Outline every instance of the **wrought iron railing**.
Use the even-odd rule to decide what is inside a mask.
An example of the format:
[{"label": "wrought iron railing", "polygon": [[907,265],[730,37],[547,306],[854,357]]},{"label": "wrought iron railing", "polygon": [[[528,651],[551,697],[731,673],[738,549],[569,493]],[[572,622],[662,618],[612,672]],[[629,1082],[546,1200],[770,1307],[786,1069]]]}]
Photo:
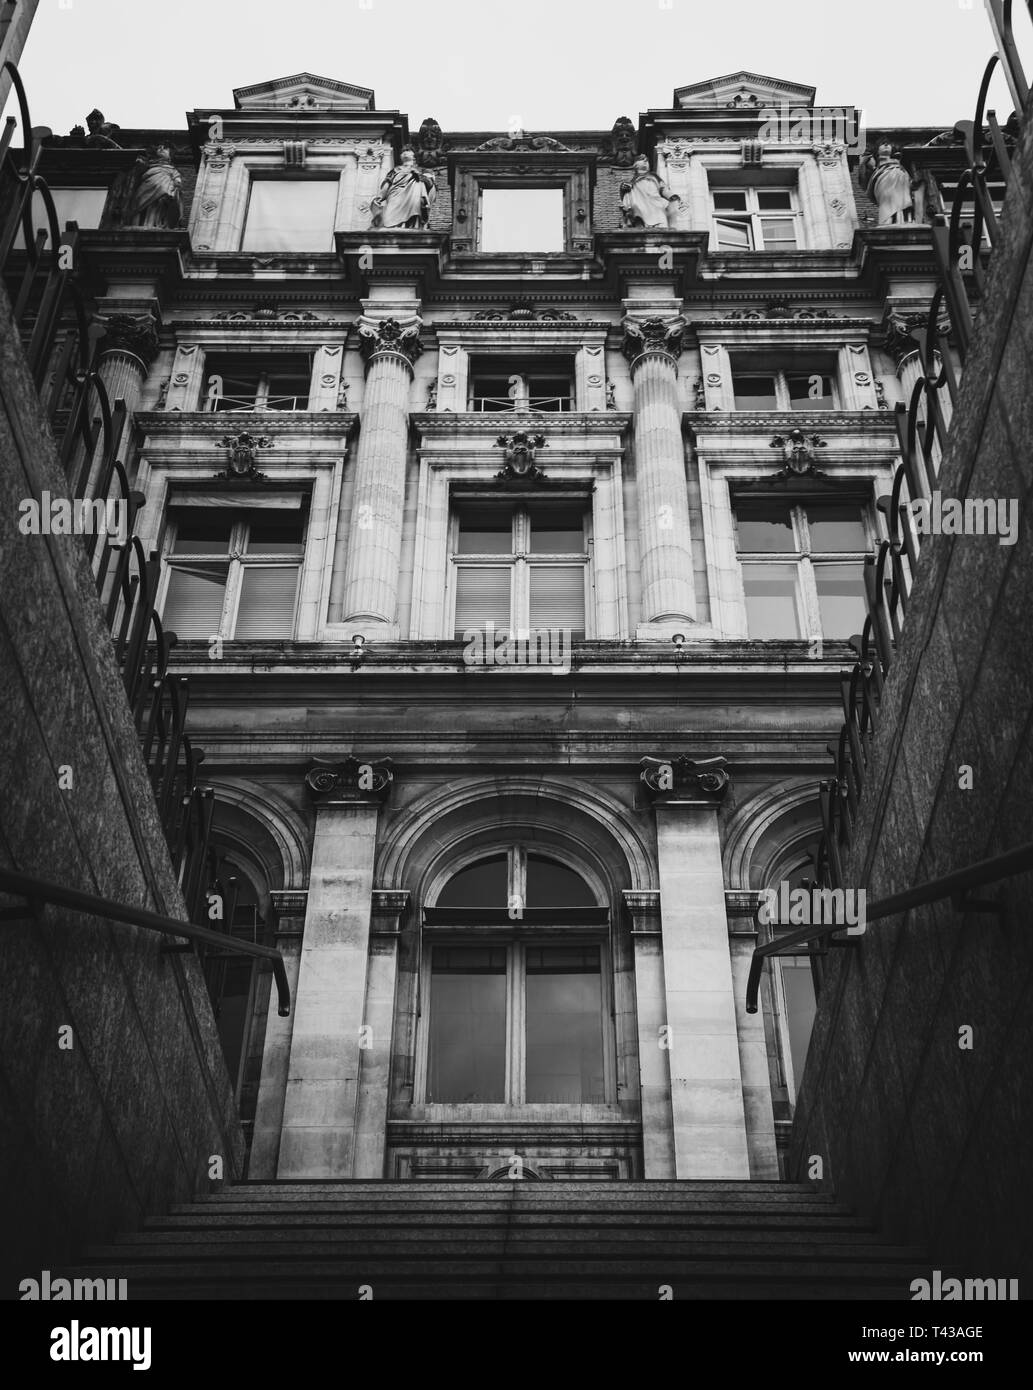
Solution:
[{"label": "wrought iron railing", "polygon": [[[43,151],[41,133],[32,127],[25,90],[16,66],[7,60],[26,142],[20,153],[12,147],[17,120],[10,116],[0,137],[0,273],[12,287],[13,320],[23,339],[27,364],[55,434],[71,498],[99,520],[116,517],[119,525],[97,524],[82,536],[137,731],[173,864],[191,917],[202,915],[207,843],[213,815],[213,793],[197,782],[203,755],[185,732],[188,682],[169,673],[168,662],[176,634],[164,631],[156,606],[160,564],[156,551],[147,556],[134,530],[145,496],[131,487],[127,471],[119,456],[127,415],[124,401],[111,403],[96,361],[99,326],[91,323],[78,281],[79,231],[71,221],[60,234],[52,195],[38,171]],[[33,198],[41,197],[49,230],[33,231]],[[59,327],[70,318],[71,326],[59,340]]]},{"label": "wrought iron railing", "polygon": [[507,396],[499,398],[481,397],[472,397],[471,411],[489,413],[505,411],[521,411],[563,413],[571,411],[573,407],[573,398],[569,396],[558,396],[514,397]]},{"label": "wrought iron railing", "polygon": [[[931,217],[932,240],[940,281],[924,322],[910,334],[920,370],[907,404],[895,407],[900,456],[890,493],[878,501],[888,534],[865,564],[864,580],[868,613],[861,633],[850,640],[858,661],[840,684],[844,721],[836,746],[828,748],[835,765],[833,777],[820,783],[818,805],[821,829],[813,857],[816,888],[844,888],[844,866],[872,758],[884,688],[904,627],[923,544],[914,504],[932,501],[948,434],[944,389],[953,411],[961,384],[954,356],[962,367],[968,357],[978,303],[986,289],[984,238],[992,248],[1000,239],[1000,224],[990,186],[992,173],[995,193],[1011,178],[1011,154],[1030,105],[1030,92],[1014,41],[1012,0],[986,0],[999,49],[987,65],[980,86],[974,118],[955,127],[963,134],[966,167],[957,184],[949,215],[936,211]],[[773,954],[814,954],[810,942],[825,943],[843,928],[814,926],[758,946],[750,976],[753,1004],[764,957]],[[1000,63],[1018,111],[1005,131],[986,104],[990,81]],[[973,221],[963,224],[962,213],[966,200],[974,207]],[[1033,0],[1025,0],[1032,19]]]}]

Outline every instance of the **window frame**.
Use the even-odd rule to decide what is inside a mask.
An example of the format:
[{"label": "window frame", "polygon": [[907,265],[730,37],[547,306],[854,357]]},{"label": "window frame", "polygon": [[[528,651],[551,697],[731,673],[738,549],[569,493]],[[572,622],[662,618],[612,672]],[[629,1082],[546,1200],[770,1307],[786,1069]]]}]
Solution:
[{"label": "window frame", "polygon": [[[341,171],[316,167],[285,173],[284,168],[246,167],[247,182],[244,212],[237,249],[243,254],[254,256],[298,255],[306,256],[335,254],[335,237],[341,193]],[[335,193],[328,231],[328,245],[322,250],[300,247],[277,249],[261,249],[245,246],[251,212],[253,191],[257,182],[281,185],[293,183],[313,183],[317,182],[335,185]]]},{"label": "window frame", "polygon": [[[822,630],[820,600],[815,569],[839,563],[863,565],[866,558],[876,553],[879,537],[869,497],[813,493],[801,494],[773,492],[770,498],[761,499],[755,494],[733,491],[731,499],[733,539],[739,570],[741,598],[749,641],[765,641],[847,642],[847,637],[826,636]],[[791,565],[795,572],[794,599],[800,631],[796,637],[765,637],[750,633],[744,569],[745,564]],[[760,500],[785,503],[789,511],[794,543],[793,551],[747,551],[740,548],[740,508]],[[838,506],[855,508],[864,529],[867,547],[864,551],[815,551],[812,546],[808,508]]]},{"label": "window frame", "polygon": [[[825,365],[810,371],[795,364],[791,366],[758,367],[744,366],[736,361],[737,354],[731,357],[731,387],[733,406],[736,413],[751,414],[774,413],[793,415],[802,415],[812,410],[816,413],[828,414],[846,409],[837,363]],[[789,385],[790,377],[815,377],[826,378],[830,381],[832,405],[828,410],[810,405],[805,409],[798,410],[793,408]],[[775,405],[754,410],[735,404],[737,396],[736,381],[750,377],[771,377],[775,382]]]},{"label": "window frame", "polygon": [[[316,354],[314,349],[302,348],[296,351],[269,351],[234,354],[217,351],[206,351],[201,386],[201,412],[232,415],[269,414],[291,414],[311,412],[314,394],[313,381]],[[282,359],[294,357],[307,363],[308,379],[304,405],[296,404],[288,408],[270,407],[267,401],[288,398],[270,395],[270,383],[283,373],[268,367],[269,357]],[[217,400],[250,400],[248,394],[236,397],[225,391],[218,397],[211,397],[209,383],[213,374],[233,380],[229,370],[215,371],[214,366],[220,366],[220,359],[227,359],[234,370],[244,371],[246,375],[241,380],[250,379],[249,363],[253,360],[257,369],[253,372],[256,388],[253,404],[218,410]],[[301,398],[296,395],[291,398],[297,402]],[[304,379],[304,373],[299,373],[299,379]]]},{"label": "window frame", "polygon": [[[804,233],[804,222],[798,183],[753,183],[742,180],[714,183],[711,177],[708,181],[708,195],[712,252],[724,254],[766,252],[770,254],[807,249]],[[765,244],[762,221],[775,219],[789,223],[793,229],[794,243],[792,247],[779,243],[769,246]],[[722,222],[744,225],[752,242],[747,248],[721,245],[719,227]],[[745,193],[746,209],[743,213],[718,212],[714,195],[723,192]],[[761,192],[789,193],[790,210],[786,212],[761,211],[758,198]]]},{"label": "window frame", "polygon": [[[165,613],[173,570],[190,562],[200,565],[226,563],[227,575],[218,629],[204,638],[190,638],[181,640],[205,642],[214,640],[256,642],[296,641],[296,636],[308,537],[308,514],[305,508],[297,509],[302,532],[301,555],[288,556],[286,551],[250,556],[247,552],[251,524],[259,512],[249,513],[245,501],[232,515],[229,540],[224,551],[200,552],[177,557],[174,551],[182,514],[201,510],[188,506],[177,506],[173,499],[167,511],[162,556],[162,569],[157,608],[165,627]],[[247,568],[295,568],[297,576],[289,632],[286,636],[255,638],[237,638],[235,634],[238,620],[244,573]],[[173,622],[169,630],[176,630]]]},{"label": "window frame", "polygon": [[[450,634],[453,640],[462,640],[461,633],[457,638],[456,613],[459,586],[458,571],[462,568],[506,567],[512,570],[510,585],[510,630],[516,629],[513,640],[524,641],[532,629],[530,623],[530,569],[536,567],[581,568],[584,576],[584,631],[580,637],[572,628],[572,640],[590,640],[593,630],[593,603],[591,511],[586,499],[543,499],[531,495],[524,497],[514,497],[503,505],[493,500],[470,497],[453,498],[449,516],[448,545],[449,570],[446,603]],[[584,542],[583,552],[531,552],[531,512],[539,508],[558,511],[567,505],[581,513]],[[510,515],[510,551],[506,553],[460,554],[458,547],[463,511],[481,508]]]}]

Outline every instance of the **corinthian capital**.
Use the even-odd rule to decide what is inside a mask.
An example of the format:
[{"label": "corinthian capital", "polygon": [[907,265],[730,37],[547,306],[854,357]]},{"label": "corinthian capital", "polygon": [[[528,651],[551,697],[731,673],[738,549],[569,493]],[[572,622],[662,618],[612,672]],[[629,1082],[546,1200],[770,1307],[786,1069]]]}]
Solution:
[{"label": "corinthian capital", "polygon": [[337,763],[317,758],[305,776],[305,782],[316,805],[381,803],[386,799],[393,779],[390,759],[365,759],[350,756]]},{"label": "corinthian capital", "polygon": [[368,368],[375,355],[389,352],[403,356],[411,366],[424,349],[419,337],[423,320],[417,319],[403,327],[395,318],[375,319],[364,318],[358,322],[358,338],[360,351]]},{"label": "corinthian capital", "polygon": [[123,351],[133,354],[149,367],[157,354],[159,345],[155,318],[151,314],[135,315],[117,313],[99,319],[105,332],[100,344],[100,352]]},{"label": "corinthian capital", "polygon": [[628,317],[623,320],[624,337],[622,344],[622,352],[633,365],[646,353],[664,353],[676,361],[683,349],[683,337],[686,327],[686,320],[680,316],[670,319],[655,317],[640,321]]}]

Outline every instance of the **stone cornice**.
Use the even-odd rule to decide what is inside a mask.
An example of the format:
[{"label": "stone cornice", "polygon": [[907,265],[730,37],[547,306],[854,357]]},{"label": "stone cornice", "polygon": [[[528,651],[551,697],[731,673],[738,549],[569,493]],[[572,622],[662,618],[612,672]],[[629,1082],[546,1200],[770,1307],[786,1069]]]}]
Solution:
[{"label": "stone cornice", "polygon": [[512,432],[516,427],[546,431],[549,437],[585,435],[619,437],[632,423],[634,416],[629,412],[602,410],[586,412],[502,412],[492,413],[439,411],[415,412],[410,415],[411,424],[423,439],[430,438],[437,434],[460,435],[494,440],[499,434]]},{"label": "stone cornice", "polygon": [[135,413],[134,420],[137,430],[153,438],[214,435],[220,437],[235,429],[255,429],[274,438],[285,436],[349,436],[356,427],[359,417],[357,413],[346,411],[280,412],[254,412],[246,413],[154,410]]},{"label": "stone cornice", "polygon": [[633,936],[661,936],[661,907],[659,890],[624,890],[622,896],[625,910],[631,921],[631,931]]},{"label": "stone cornice", "polygon": [[752,412],[713,410],[709,411],[696,410],[683,412],[683,427],[694,437],[704,432],[731,435],[780,433],[795,429],[827,435],[881,432],[896,439],[895,412],[872,408],[866,410],[804,413],[800,412]]}]

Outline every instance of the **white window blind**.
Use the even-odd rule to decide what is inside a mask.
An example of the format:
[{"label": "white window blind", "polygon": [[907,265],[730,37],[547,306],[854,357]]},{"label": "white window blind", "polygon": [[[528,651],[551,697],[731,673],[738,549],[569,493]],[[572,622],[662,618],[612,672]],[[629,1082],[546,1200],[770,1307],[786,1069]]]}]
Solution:
[{"label": "white window blind", "polygon": [[258,567],[245,567],[242,574],[240,595],[234,635],[237,640],[256,640],[266,638],[288,638],[292,635],[295,600],[298,586],[299,570],[297,566],[264,566]]},{"label": "white window blind", "polygon": [[245,229],[241,247],[242,251],[277,252],[327,252],[333,250],[333,232],[338,191],[338,180],[280,180],[258,179],[252,181]]},{"label": "white window blind", "polygon": [[483,630],[489,621],[494,622],[496,633],[504,634],[509,631],[511,620],[511,568],[507,566],[464,566],[456,569],[456,603],[455,626],[456,635],[460,640],[466,630]]},{"label": "white window blind", "polygon": [[212,564],[178,565],[170,571],[167,595],[162,617],[162,623],[166,631],[174,631],[181,641],[206,640],[220,631],[229,564]]},{"label": "white window blind", "polygon": [[536,565],[530,566],[530,625],[532,629],[568,629],[574,634],[583,634],[585,626],[585,574],[583,566]]}]

